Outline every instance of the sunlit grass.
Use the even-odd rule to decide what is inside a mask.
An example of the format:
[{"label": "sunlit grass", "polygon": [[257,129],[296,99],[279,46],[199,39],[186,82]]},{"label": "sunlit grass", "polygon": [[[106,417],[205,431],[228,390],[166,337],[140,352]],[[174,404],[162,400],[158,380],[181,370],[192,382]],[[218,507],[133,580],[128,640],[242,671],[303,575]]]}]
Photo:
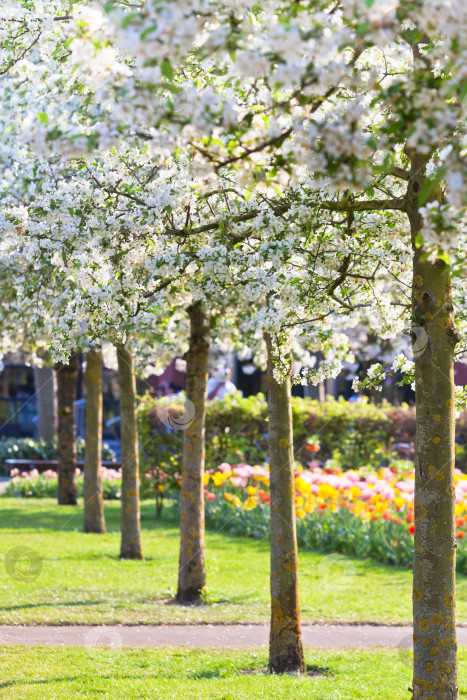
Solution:
[{"label": "sunlit grass", "polygon": [[[106,503],[107,535],[99,535],[82,533],[82,507],[58,507],[52,500],[16,499],[0,498],[0,556],[2,560],[14,547],[28,547],[37,552],[43,563],[36,578],[21,580],[21,566],[17,578],[9,576],[4,565],[0,565],[0,624],[140,623],[185,622],[267,622],[269,615],[269,551],[267,542],[234,537],[227,532],[228,527],[221,532],[209,531],[206,538],[207,556],[207,606],[187,607],[170,604],[176,589],[178,561],[178,525],[174,512],[167,508],[161,521],[155,521],[152,503],[143,504],[142,515],[143,542],[146,562],[119,561],[119,502]],[[303,621],[330,620],[387,622],[411,622],[411,572],[405,569],[335,555],[325,556],[303,550],[300,556],[300,586]],[[458,622],[467,623],[467,578],[458,577]]]}]

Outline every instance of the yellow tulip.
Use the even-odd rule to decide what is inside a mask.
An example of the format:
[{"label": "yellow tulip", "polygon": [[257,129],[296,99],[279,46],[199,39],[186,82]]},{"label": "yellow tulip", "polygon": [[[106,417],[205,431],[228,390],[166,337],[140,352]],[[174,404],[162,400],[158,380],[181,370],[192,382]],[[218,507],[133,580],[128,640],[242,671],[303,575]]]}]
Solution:
[{"label": "yellow tulip", "polygon": [[213,476],[213,480],[216,487],[220,486],[225,482],[228,477],[228,476],[218,471]]},{"label": "yellow tulip", "polygon": [[250,497],[244,502],[243,506],[243,510],[251,510],[255,508],[256,508],[257,504],[254,498]]},{"label": "yellow tulip", "polygon": [[311,485],[306,481],[300,477],[299,476],[296,480],[296,487],[299,492],[303,494],[307,494],[311,493]]}]

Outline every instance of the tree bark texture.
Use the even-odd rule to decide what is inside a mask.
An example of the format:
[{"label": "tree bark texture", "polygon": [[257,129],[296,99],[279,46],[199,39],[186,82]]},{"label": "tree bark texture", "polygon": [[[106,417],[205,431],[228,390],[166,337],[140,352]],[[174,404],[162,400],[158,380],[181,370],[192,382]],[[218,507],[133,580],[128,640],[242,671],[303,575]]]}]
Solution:
[{"label": "tree bark texture", "polygon": [[454,350],[459,336],[454,323],[450,274],[450,267],[443,261],[430,262],[421,260],[421,251],[414,243],[422,224],[418,209],[418,196],[423,186],[426,158],[413,156],[407,201],[407,211],[410,221],[414,252],[412,300],[413,316],[412,336],[415,366],[416,412],[416,445],[414,515],[415,519],[413,593],[414,655],[413,698],[428,700],[458,700],[458,672],[455,599],[456,541],[454,468],[455,464],[455,419]]},{"label": "tree bark texture", "polygon": [[88,350],[85,377],[86,394],[85,425],[85,455],[84,478],[84,532],[105,533],[105,524],[101,470],[102,436],[102,414],[103,410],[102,389],[102,380],[103,360],[101,351],[94,349]]},{"label": "tree bark texture", "polygon": [[184,433],[181,496],[180,549],[177,601],[182,603],[195,602],[201,599],[206,584],[204,532],[205,528],[204,503],[205,422],[209,350],[209,321],[201,303],[195,303],[188,310],[190,322],[190,343],[187,355],[186,386],[186,395],[187,407],[190,403],[194,409],[194,419],[187,425]]},{"label": "tree bark texture", "polygon": [[68,363],[56,363],[55,367],[57,380],[58,418],[58,442],[57,449],[58,471],[58,505],[77,505],[76,478],[76,466],[77,454],[76,441],[75,408],[77,381],[79,369],[79,358],[77,353],[73,353],[70,357]]},{"label": "tree bark texture", "polygon": [[296,530],[294,465],[291,395],[291,387],[289,378],[280,384],[274,379],[272,345],[270,336],[266,335],[266,341],[268,354],[267,389],[270,481],[270,509],[271,563],[270,577],[271,613],[269,656],[269,671],[274,673],[295,672],[304,672],[306,668],[301,637],[299,593],[298,592],[298,558]]},{"label": "tree bark texture", "polygon": [[57,411],[57,383],[54,368],[45,366],[40,368],[34,366],[34,374],[35,390],[37,413],[38,418],[37,425],[37,435],[38,439],[43,439],[47,441],[51,441],[57,437],[57,424],[58,420]]},{"label": "tree bark texture", "polygon": [[120,557],[127,559],[144,559],[141,541],[139,487],[139,464],[137,410],[136,405],[136,385],[132,354],[125,346],[120,344],[117,348],[119,379],[122,464],[121,519],[121,546]]}]

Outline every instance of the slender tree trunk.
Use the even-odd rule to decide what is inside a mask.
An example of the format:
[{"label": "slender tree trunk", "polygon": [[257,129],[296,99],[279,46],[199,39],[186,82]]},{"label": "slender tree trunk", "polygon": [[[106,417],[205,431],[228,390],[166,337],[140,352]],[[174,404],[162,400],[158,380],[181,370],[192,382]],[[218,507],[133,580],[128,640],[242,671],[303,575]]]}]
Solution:
[{"label": "slender tree trunk", "polygon": [[76,390],[79,367],[78,353],[74,353],[70,356],[68,364],[60,363],[55,364],[57,383],[58,413],[58,445],[57,449],[58,469],[58,505],[77,505],[76,480],[76,464],[77,456],[76,439],[75,410]]},{"label": "slender tree trunk", "polygon": [[270,514],[271,560],[270,585],[271,597],[271,617],[269,655],[269,670],[274,673],[295,672],[304,672],[306,668],[301,638],[299,594],[298,593],[298,557],[296,531],[293,440],[290,379],[286,380],[280,384],[274,379],[273,368],[272,344],[270,336],[266,335],[268,358],[267,389],[269,450],[270,462]]},{"label": "slender tree trunk", "polygon": [[415,511],[413,612],[414,628],[414,657],[413,698],[431,700],[458,700],[458,681],[455,594],[456,544],[454,466],[455,462],[454,365],[454,349],[459,337],[454,322],[449,266],[439,259],[434,263],[421,260],[421,250],[415,246],[415,238],[421,227],[421,221],[418,211],[418,197],[424,182],[426,158],[413,155],[407,202],[414,248],[413,281],[413,342],[415,366],[416,412]]},{"label": "slender tree trunk", "polygon": [[117,345],[117,351],[119,374],[120,404],[121,432],[122,464],[121,525],[121,548],[120,557],[128,559],[143,559],[140,525],[139,476],[138,432],[136,402],[136,386],[132,353],[123,345]]},{"label": "slender tree trunk", "polygon": [[186,390],[187,405],[191,402],[195,412],[193,420],[187,426],[184,433],[181,497],[180,550],[177,601],[182,603],[199,601],[205,588],[206,575],[205,569],[204,528],[205,530],[204,504],[205,419],[207,388],[209,345],[209,322],[201,303],[195,303],[188,310],[190,321],[190,344],[187,357]]},{"label": "slender tree trunk", "polygon": [[101,470],[102,434],[102,412],[103,408],[102,393],[102,376],[103,362],[101,350],[92,349],[88,351],[85,377],[86,393],[85,434],[84,500],[84,532],[105,533],[105,524]]},{"label": "slender tree trunk", "polygon": [[34,366],[34,376],[36,400],[37,412],[37,437],[51,442],[57,435],[57,384],[54,369],[51,367],[45,366],[40,368]]}]

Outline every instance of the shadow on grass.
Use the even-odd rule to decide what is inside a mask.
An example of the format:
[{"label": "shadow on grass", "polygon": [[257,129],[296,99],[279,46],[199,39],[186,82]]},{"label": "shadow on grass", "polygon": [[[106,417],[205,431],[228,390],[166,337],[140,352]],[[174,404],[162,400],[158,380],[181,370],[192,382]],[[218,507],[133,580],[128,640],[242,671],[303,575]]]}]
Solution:
[{"label": "shadow on grass", "polygon": [[103,604],[107,604],[108,600],[97,600],[93,601],[79,601],[46,603],[33,603],[20,605],[4,606],[0,607],[0,611],[11,611],[49,607],[74,607],[81,606],[88,607]]},{"label": "shadow on grass", "polygon": [[[196,671],[191,674],[184,672],[178,672],[168,673],[166,669],[162,676],[152,674],[136,675],[138,674],[92,675],[92,682],[115,680],[122,681],[157,681],[162,679],[167,680],[178,680],[185,679],[194,681],[198,680],[221,679],[226,680],[230,679],[234,680],[237,674],[234,670],[231,675],[226,675],[224,668],[220,667],[215,669],[208,669],[204,671]],[[91,676],[87,673],[78,676],[43,679],[17,679],[0,682],[0,689],[41,685],[47,685],[53,683],[70,683],[80,681],[85,682],[90,680]],[[299,677],[305,679],[312,677],[330,677],[334,675],[330,668],[311,665],[307,665],[307,671]],[[289,674],[269,674],[266,667],[237,670],[240,674],[251,676],[266,676],[273,678],[281,679],[289,676]]]},{"label": "shadow on grass", "polygon": [[[0,496],[0,529],[12,529],[16,531],[24,529],[31,529],[36,531],[47,530],[67,532],[82,531],[83,511],[82,505],[74,506],[57,506],[41,499],[5,499]],[[164,510],[161,518],[155,519],[153,502],[142,502],[141,507],[141,517],[142,525],[145,530],[154,530],[171,528],[178,528],[178,517],[173,506],[167,506]],[[107,530],[109,534],[120,532],[120,502],[105,502],[105,514]],[[103,538],[102,534],[86,533],[86,538]],[[12,505],[13,500],[21,501],[21,506]]]},{"label": "shadow on grass", "polygon": [[301,674],[290,673],[274,674],[269,673],[268,668],[264,666],[255,668],[247,668],[241,669],[241,674],[249,676],[259,676],[277,677],[281,678],[291,676],[303,678],[312,677],[332,677],[334,674],[331,668],[322,666],[307,664],[305,673]]}]

